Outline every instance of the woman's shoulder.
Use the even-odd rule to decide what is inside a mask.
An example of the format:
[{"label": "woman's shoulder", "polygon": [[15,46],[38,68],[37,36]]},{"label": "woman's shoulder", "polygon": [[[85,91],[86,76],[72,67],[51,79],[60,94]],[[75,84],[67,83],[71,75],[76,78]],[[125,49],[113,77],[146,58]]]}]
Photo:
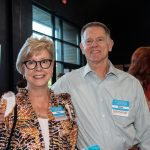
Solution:
[{"label": "woman's shoulder", "polygon": [[60,94],[56,94],[55,96],[59,103],[66,104],[66,103],[70,103],[71,99],[71,97],[69,93],[58,93]]},{"label": "woman's shoulder", "polygon": [[58,105],[58,104],[63,105],[68,104],[72,105],[71,102],[71,97],[69,93],[65,92],[56,93],[52,90],[50,88],[50,93],[52,100],[51,98],[52,103]]},{"label": "woman's shoulder", "polygon": [[52,89],[49,89],[50,94],[52,97],[59,98],[57,97],[61,98],[60,97],[64,99],[66,99],[70,98],[70,94],[66,92],[56,92]]},{"label": "woman's shoulder", "polygon": [[58,96],[64,98],[62,99],[67,99],[71,97],[69,93],[59,93]]},{"label": "woman's shoulder", "polygon": [[71,98],[70,94],[66,92],[62,93],[57,93],[56,95],[53,91],[53,93],[52,96],[53,94],[52,99],[52,103],[56,104],[57,105],[64,105],[65,106],[67,104],[72,105]]}]

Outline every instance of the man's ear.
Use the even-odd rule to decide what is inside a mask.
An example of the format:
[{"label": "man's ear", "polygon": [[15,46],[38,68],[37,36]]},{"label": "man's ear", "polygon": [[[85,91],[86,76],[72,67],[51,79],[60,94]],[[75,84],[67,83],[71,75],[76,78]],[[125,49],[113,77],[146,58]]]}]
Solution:
[{"label": "man's ear", "polygon": [[109,44],[109,52],[111,52],[114,44],[114,42],[111,38]]},{"label": "man's ear", "polygon": [[80,48],[82,52],[82,54],[85,54],[84,49],[83,43],[81,41],[80,46]]}]

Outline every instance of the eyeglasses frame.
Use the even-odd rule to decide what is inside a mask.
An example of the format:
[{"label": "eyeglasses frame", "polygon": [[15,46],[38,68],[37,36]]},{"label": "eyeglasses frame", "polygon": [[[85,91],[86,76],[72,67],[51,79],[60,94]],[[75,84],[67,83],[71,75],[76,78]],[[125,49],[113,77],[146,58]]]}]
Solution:
[{"label": "eyeglasses frame", "polygon": [[[32,60],[28,60],[21,63],[25,65],[27,69],[32,70],[34,70],[37,66],[38,62],[39,63],[41,68],[43,69],[47,69],[50,68],[50,67],[52,63],[52,59],[45,59],[38,61]],[[27,62],[31,62],[30,61],[37,63],[36,64],[34,68],[32,68],[32,69],[27,66]],[[50,63],[48,67],[44,68],[43,68],[41,64],[42,62],[43,61],[49,61]]]}]

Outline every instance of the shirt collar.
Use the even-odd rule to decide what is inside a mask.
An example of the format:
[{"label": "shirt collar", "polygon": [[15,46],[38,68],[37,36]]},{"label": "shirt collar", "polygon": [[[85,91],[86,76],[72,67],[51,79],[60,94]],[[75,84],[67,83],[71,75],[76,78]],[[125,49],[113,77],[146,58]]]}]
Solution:
[{"label": "shirt collar", "polygon": [[84,68],[83,74],[84,78],[89,72],[93,72],[92,71],[89,65],[88,66],[88,62]]},{"label": "shirt collar", "polygon": [[[117,70],[111,62],[112,61],[107,62],[109,63],[109,69],[107,75],[111,74],[117,76],[115,77],[119,76],[117,74]],[[92,70],[89,65],[88,63],[87,63],[84,68],[83,75],[84,78],[89,72],[92,72]]]},{"label": "shirt collar", "polygon": [[118,77],[117,68],[115,68],[113,64],[109,61],[109,66],[110,64],[109,70],[107,74],[111,74],[116,76],[117,77]]}]

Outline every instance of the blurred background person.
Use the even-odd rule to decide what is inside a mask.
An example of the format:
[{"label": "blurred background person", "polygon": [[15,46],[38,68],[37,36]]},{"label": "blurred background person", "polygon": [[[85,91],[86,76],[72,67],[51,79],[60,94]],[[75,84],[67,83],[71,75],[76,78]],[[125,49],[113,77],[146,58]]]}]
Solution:
[{"label": "blurred background person", "polygon": [[53,73],[54,61],[54,46],[52,41],[46,37],[40,39],[32,37],[29,37],[21,49],[17,58],[16,67],[19,73],[27,80],[27,84],[26,88],[19,88],[16,95],[12,92],[5,93],[2,97],[0,105],[0,149],[14,149],[12,150],[20,149],[25,150],[30,149],[35,150],[47,150],[51,149],[64,150],[73,150],[75,149],[77,134],[77,126],[75,120],[76,118],[74,109],[71,103],[70,95],[66,93],[62,93],[55,95],[53,91],[48,88],[48,82],[52,77]]},{"label": "blurred background person", "polygon": [[143,87],[147,100],[147,102],[150,110],[150,47],[140,47],[136,49],[132,55],[131,60],[131,64],[129,68],[128,72],[137,78],[141,83]]}]

